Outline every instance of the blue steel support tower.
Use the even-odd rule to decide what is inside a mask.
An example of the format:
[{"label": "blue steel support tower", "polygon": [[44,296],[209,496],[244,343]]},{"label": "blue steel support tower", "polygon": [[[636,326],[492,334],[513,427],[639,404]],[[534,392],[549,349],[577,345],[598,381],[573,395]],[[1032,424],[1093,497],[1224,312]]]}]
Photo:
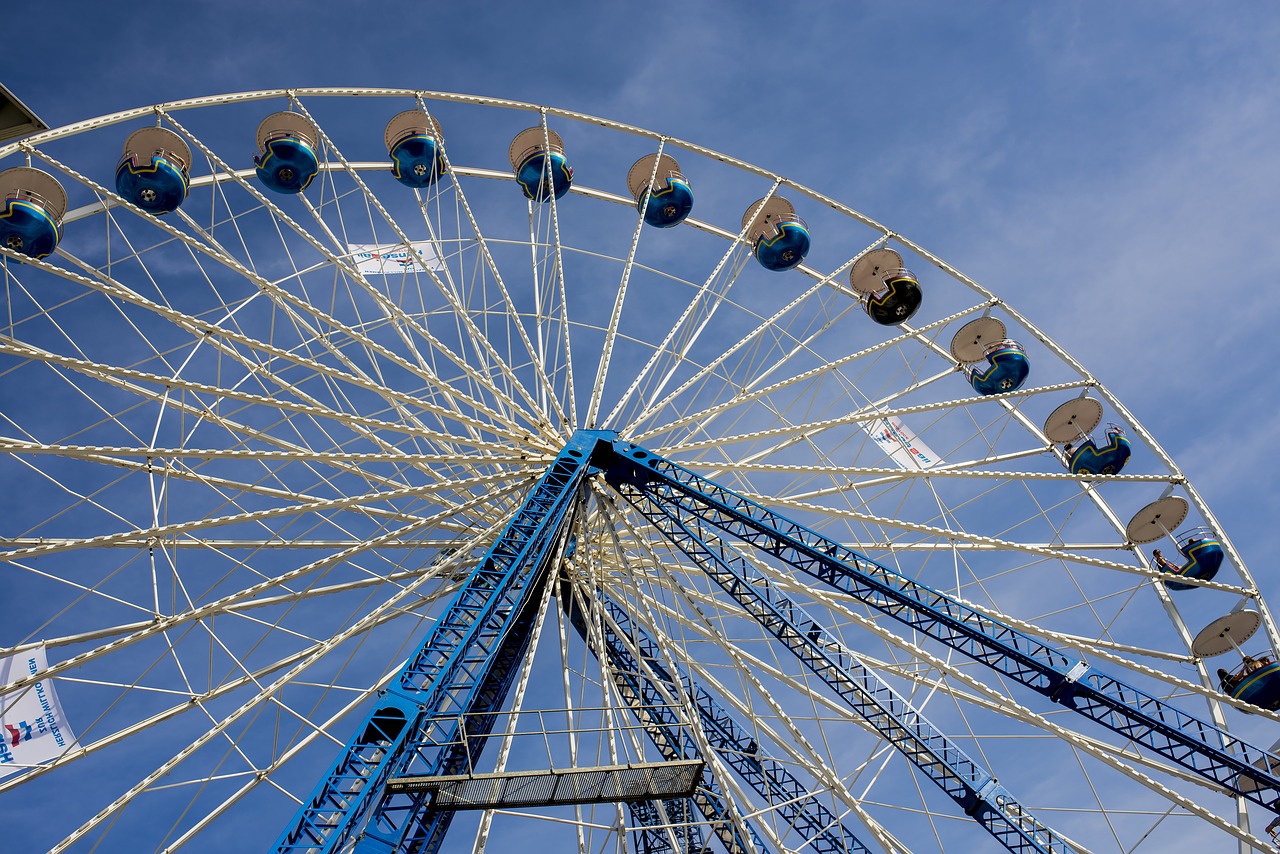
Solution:
[{"label": "blue steel support tower", "polygon": [[608,444],[605,435],[581,430],[569,441],[455,597],[440,622],[395,679],[275,845],[279,852],[336,851],[358,833],[358,851],[421,850],[424,839],[441,839],[448,826],[448,813],[429,813],[413,794],[392,795],[385,790],[387,780],[415,764],[439,775],[453,772],[458,759],[458,721],[460,712],[493,710],[500,706],[528,629],[520,621],[544,579],[576,506],[593,457]]},{"label": "blue steel support tower", "polygon": [[[396,677],[277,842],[276,852],[392,852],[434,852],[440,847],[453,813],[432,808],[422,792],[389,792],[387,782],[410,771],[423,777],[457,774],[481,750],[527,648],[538,595],[564,547],[569,524],[583,502],[588,478],[603,473],[608,484],[850,706],[1012,852],[1068,852],[1076,849],[1042,823],[800,607],[765,581],[734,543],[851,596],[1224,789],[1277,812],[1280,759],[1160,700],[958,600],[913,581],[810,529],[605,431],[578,431],[573,435],[460,590],[439,623]],[[610,658],[621,693],[667,759],[687,758],[695,749],[680,732],[681,723],[661,695],[679,693],[692,704],[713,750],[819,851],[866,851],[866,847],[744,736],[745,731],[705,691],[662,668],[656,649],[615,601],[601,599],[608,621],[595,655]],[[727,820],[729,808],[707,770],[693,801],[727,851],[768,850],[748,824],[749,842]],[[637,825],[653,823],[658,807],[636,804],[631,813]],[[692,832],[679,838],[688,851],[701,850],[702,838]],[[472,716],[464,742],[458,729],[461,715]],[[654,851],[671,847],[650,833]]]}]

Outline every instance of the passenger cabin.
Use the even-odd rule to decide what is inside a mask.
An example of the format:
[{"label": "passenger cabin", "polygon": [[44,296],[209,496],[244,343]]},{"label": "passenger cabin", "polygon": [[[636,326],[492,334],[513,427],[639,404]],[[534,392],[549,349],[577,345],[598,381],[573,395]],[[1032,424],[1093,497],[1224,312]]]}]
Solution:
[{"label": "passenger cabin", "polygon": [[1221,690],[1235,699],[1273,711],[1280,710],[1280,663],[1270,655],[1246,656],[1238,667],[1230,671],[1220,669],[1218,674]]},{"label": "passenger cabin", "polygon": [[1044,423],[1044,433],[1050,442],[1062,445],[1062,458],[1072,475],[1113,475],[1122,470],[1130,455],[1129,440],[1119,424],[1107,424],[1107,443],[1099,445],[1093,438],[1092,432],[1102,420],[1102,404],[1091,397],[1082,397],[1072,399],[1053,410]]},{"label": "passenger cabin", "polygon": [[13,167],[0,173],[0,243],[7,249],[38,259],[45,258],[54,252],[61,238],[61,227],[68,205],[66,192],[58,181],[49,173],[30,167]]},{"label": "passenger cabin", "polygon": [[513,140],[509,148],[509,159],[517,181],[527,199],[540,202],[562,198],[571,188],[574,172],[567,162],[563,142],[560,136],[554,131],[537,126],[521,131]]},{"label": "passenger cabin", "polygon": [[1063,459],[1069,471],[1074,474],[1111,475],[1121,471],[1131,455],[1131,447],[1122,427],[1113,423],[1106,427],[1107,444],[1100,445],[1090,436],[1101,421],[1103,410],[1100,401],[1083,396],[1068,401],[1056,408],[1045,422],[1044,433],[1051,442],[1063,445]]},{"label": "passenger cabin", "polygon": [[[1167,560],[1163,561],[1159,568],[1186,577],[1202,580],[1210,580],[1216,576],[1224,560],[1225,552],[1222,543],[1208,527],[1199,527],[1177,535],[1175,541],[1179,552],[1184,559],[1181,565]],[[1197,586],[1174,581],[1165,581],[1166,587],[1171,590],[1180,591],[1193,589]]]},{"label": "passenger cabin", "polygon": [[1274,711],[1280,709],[1280,664],[1271,651],[1255,654],[1246,654],[1241,648],[1257,631],[1261,624],[1261,615],[1256,609],[1238,608],[1212,622],[1196,635],[1192,643],[1192,651],[1198,658],[1205,659],[1233,652],[1241,658],[1240,665],[1230,669],[1222,667],[1217,668],[1218,687],[1222,692],[1237,700]]},{"label": "passenger cabin", "polygon": [[757,261],[767,270],[780,272],[792,269],[801,264],[810,250],[810,237],[807,225],[796,213],[791,202],[779,195],[755,201],[744,214],[742,221],[742,229]]},{"label": "passenger cabin", "polygon": [[646,224],[660,228],[674,227],[687,218],[693,207],[693,193],[687,180],[681,172],[677,161],[668,154],[652,154],[638,159],[628,171],[627,186]]},{"label": "passenger cabin", "polygon": [[254,159],[258,178],[267,189],[280,194],[298,194],[306,189],[319,171],[318,142],[319,137],[315,126],[303,115],[285,110],[269,116],[260,125],[257,132],[258,153]]},{"label": "passenger cabin", "polygon": [[952,339],[951,353],[963,367],[966,378],[977,393],[986,396],[1014,391],[1021,387],[1029,375],[1029,363],[1024,348],[1017,342],[1007,338],[1005,324],[997,318],[985,316],[966,323]]},{"label": "passenger cabin", "polygon": [[1029,361],[1021,344],[1010,339],[1005,339],[987,345],[983,352],[987,365],[977,364],[967,366],[965,371],[971,385],[978,393],[984,396],[1014,391],[1021,387],[1029,375]]},{"label": "passenger cabin", "polygon": [[439,123],[432,117],[419,110],[409,110],[398,114],[390,120],[384,131],[384,141],[392,162],[391,171],[396,180],[408,187],[422,189],[431,186],[445,170],[443,151],[443,137]]},{"label": "passenger cabin", "polygon": [[1086,436],[1077,444],[1068,443],[1064,448],[1064,452],[1067,456],[1068,467],[1072,474],[1084,474],[1107,475],[1119,473],[1127,462],[1131,454],[1131,447],[1123,428],[1113,423],[1109,423],[1105,432],[1107,443],[1099,446],[1091,436]]},{"label": "passenger cabin", "polygon": [[[1222,542],[1211,529],[1204,527],[1193,528],[1175,536],[1170,532],[1183,524],[1189,511],[1187,500],[1177,496],[1166,496],[1142,508],[1127,525],[1126,533],[1130,542],[1137,544],[1153,543],[1165,536],[1173,540],[1183,560],[1181,564],[1164,556],[1160,549],[1153,550],[1153,566],[1157,571],[1203,581],[1213,580],[1221,568],[1225,555]],[[1199,586],[1174,580],[1164,580],[1166,587],[1173,591],[1187,591]]]},{"label": "passenger cabin", "polygon": [[185,201],[189,190],[191,155],[189,146],[177,133],[161,127],[146,127],[135,131],[127,137],[115,176],[116,190],[122,198],[147,212],[158,216],[173,212]]},{"label": "passenger cabin", "polygon": [[887,248],[879,248],[867,252],[855,262],[850,271],[849,285],[859,296],[869,317],[880,325],[897,325],[910,319],[922,305],[922,290],[916,276],[904,266],[901,255],[897,251]]}]

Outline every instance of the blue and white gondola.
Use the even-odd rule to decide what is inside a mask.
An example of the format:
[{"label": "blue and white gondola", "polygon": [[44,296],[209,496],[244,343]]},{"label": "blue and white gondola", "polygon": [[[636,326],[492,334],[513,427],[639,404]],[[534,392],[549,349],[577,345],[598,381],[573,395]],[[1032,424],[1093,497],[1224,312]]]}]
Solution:
[{"label": "blue and white gondola", "polygon": [[279,194],[298,194],[305,190],[319,172],[318,132],[310,120],[298,113],[283,111],[268,116],[259,126],[256,138],[259,151],[254,160],[258,179],[268,189]]},{"label": "blue and white gondola", "polygon": [[976,392],[984,396],[1014,391],[1021,387],[1029,375],[1029,363],[1024,348],[1017,342],[1007,338],[1005,326],[998,318],[984,316],[965,324],[952,339],[951,352],[963,369],[967,379]]},{"label": "blue and white gondola", "polygon": [[[1224,563],[1225,550],[1221,541],[1213,531],[1205,527],[1198,527],[1175,535],[1171,532],[1183,524],[1189,511],[1189,502],[1178,496],[1166,496],[1142,508],[1126,526],[1126,533],[1130,542],[1137,544],[1151,543],[1165,537],[1173,540],[1183,560],[1181,564],[1164,557],[1158,549],[1153,552],[1154,570],[1183,578],[1208,581],[1216,577]],[[1162,582],[1171,591],[1184,591],[1194,589],[1200,585],[1185,583],[1176,579],[1167,579]]]},{"label": "blue and white gondola", "polygon": [[628,188],[636,203],[637,212],[642,213],[645,223],[658,228],[669,228],[677,225],[690,215],[693,205],[693,194],[688,181],[680,171],[678,162],[671,155],[648,154],[636,161],[628,172],[627,181]]},{"label": "blue and white gondola", "polygon": [[1110,475],[1120,473],[1131,455],[1131,445],[1123,428],[1115,424],[1109,424],[1104,432],[1107,438],[1106,444],[1100,445],[1090,436],[1086,437],[1077,444],[1064,449],[1068,459],[1068,469],[1074,474]]},{"label": "blue and white gondola", "polygon": [[509,148],[509,158],[517,183],[527,199],[544,203],[553,198],[559,200],[569,192],[573,179],[573,169],[568,165],[562,138],[554,131],[537,126],[523,130],[513,139]]},{"label": "blue and white gondola", "polygon": [[161,127],[145,127],[131,133],[125,142],[115,176],[116,189],[120,196],[139,208],[158,216],[173,212],[185,201],[189,190],[191,155],[189,146],[177,133]]},{"label": "blue and white gondola", "polygon": [[1196,635],[1190,648],[1197,658],[1206,659],[1233,652],[1240,656],[1240,664],[1232,668],[1218,667],[1217,672],[1219,690],[1234,699],[1273,711],[1280,708],[1280,664],[1274,650],[1249,654],[1240,649],[1257,631],[1261,623],[1260,612],[1250,608],[1239,608],[1213,621]]},{"label": "blue and white gondola", "polygon": [[403,185],[417,189],[423,189],[432,185],[445,170],[442,132],[438,122],[420,110],[409,110],[398,114],[390,120],[384,131],[384,139],[392,165],[391,170],[394,177]]},{"label": "blue and white gondola", "polygon": [[[1212,580],[1218,573],[1225,558],[1225,551],[1222,543],[1215,533],[1205,526],[1180,533],[1174,538],[1179,553],[1183,559],[1183,563],[1170,562],[1165,568],[1185,578],[1204,580]],[[1195,589],[1196,585],[1173,581],[1166,581],[1165,585],[1169,590],[1180,591]]]},{"label": "blue and white gondola", "polygon": [[47,257],[56,249],[62,234],[61,225],[67,209],[67,195],[60,183],[50,174],[38,169],[24,166],[11,168],[0,173],[0,244],[10,250],[38,259]]},{"label": "blue and white gondola", "polygon": [[808,253],[811,245],[808,227],[796,213],[793,204],[783,197],[776,195],[759,200],[749,206],[742,219],[742,229],[756,259],[765,269],[778,272],[790,270],[801,264]]},{"label": "blue and white gondola", "polygon": [[1107,443],[1100,446],[1091,435],[1101,421],[1103,410],[1101,402],[1086,396],[1081,396],[1061,404],[1050,415],[1044,424],[1044,433],[1051,442],[1062,445],[1063,462],[1072,474],[1107,475],[1116,474],[1121,471],[1131,455],[1131,446],[1123,428],[1116,424],[1109,424],[1106,429]]}]

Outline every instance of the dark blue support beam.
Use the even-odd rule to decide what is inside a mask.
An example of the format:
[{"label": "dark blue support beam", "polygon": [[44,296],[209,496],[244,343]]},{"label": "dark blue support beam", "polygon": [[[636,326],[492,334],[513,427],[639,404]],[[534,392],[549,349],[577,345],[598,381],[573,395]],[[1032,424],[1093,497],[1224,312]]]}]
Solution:
[{"label": "dark blue support beam", "polygon": [[[474,704],[466,717],[465,739],[462,733],[455,733],[455,742],[446,746],[430,772],[439,775],[463,774],[481,754],[503,703],[529,650],[534,621],[538,612],[538,596],[532,596],[525,603],[494,658],[491,669],[474,698]],[[425,798],[419,794],[407,793],[399,798],[386,797],[369,826],[376,822],[384,831],[409,825],[410,831],[401,833],[400,849],[423,854],[434,854],[439,848],[456,813],[450,810],[428,810]],[[545,577],[539,584],[547,583]]]},{"label": "dark blue support beam", "polygon": [[360,852],[395,852],[434,836],[436,821],[420,805],[384,791],[386,780],[410,772],[443,774],[460,762],[459,721],[463,714],[498,710],[520,653],[521,618],[548,573],[554,551],[580,501],[584,482],[593,464],[608,458],[611,433],[581,430],[572,437],[452,601],[435,628],[403,668],[276,843],[276,852],[334,852],[355,837]]},{"label": "dark blue support beam", "polygon": [[899,751],[1007,849],[1016,854],[1062,854],[1075,850],[1060,836],[1041,822],[984,768],[968,756],[906,700],[834,638],[813,618],[756,572],[742,556],[713,534],[700,517],[658,502],[632,482],[620,479],[611,481],[632,506],[796,656],[799,661],[833,690],[842,701]]},{"label": "dark blue support beam", "polygon": [[[420,796],[388,794],[384,786],[391,775],[452,773],[481,751],[521,661],[527,655],[534,601],[581,498],[586,477],[598,470],[656,526],[808,666],[1013,851],[1070,851],[1005,791],[784,595],[768,588],[726,540],[740,540],[788,566],[859,600],[1047,697],[1090,718],[1217,785],[1280,812],[1280,758],[1089,665],[1077,655],[1056,648],[873,561],[785,517],[603,431],[577,431],[541,479],[413,657],[361,723],[354,736],[276,843],[276,852],[331,852],[354,845],[363,854],[429,854],[438,848],[449,825],[450,813],[430,811]],[[637,677],[624,685],[652,739],[677,759],[693,747],[682,740],[681,722],[659,702],[657,685]],[[748,850],[729,818],[729,805],[710,778],[692,800],[730,854]],[[713,711],[700,710],[708,737],[741,747],[740,732]],[[753,785],[752,768],[726,758],[751,752],[726,746],[722,755]],[[754,779],[779,793],[791,784],[759,771]],[[820,816],[807,825],[814,840],[836,828]],[[702,839],[683,835],[680,843],[695,851]],[[752,847],[766,851],[748,822]],[[469,722],[464,744],[459,725],[464,714]]]},{"label": "dark blue support beam", "polygon": [[1164,701],[1092,667],[1073,652],[1061,650],[898,573],[771,510],[630,443],[616,441],[616,457],[608,472],[609,482],[650,499],[683,519],[697,518],[731,538],[740,539],[834,589],[844,592],[1008,677],[1134,741],[1208,781],[1275,812],[1280,812],[1280,780],[1270,768],[1280,768],[1280,758]]},{"label": "dark blue support beam", "polygon": [[[657,687],[650,684],[650,675],[662,682],[669,694],[679,696],[687,692],[698,710],[703,729],[713,749],[742,779],[775,808],[776,814],[807,842],[802,850],[825,854],[871,854],[870,850],[781,763],[772,758],[753,737],[751,730],[717,702],[712,695],[694,681],[688,680],[687,689],[667,671],[658,645],[632,621],[626,610],[614,600],[602,596],[599,601],[607,619],[602,621],[603,642],[616,680],[628,679],[646,697],[658,696]],[[580,618],[573,622],[585,639],[587,627]],[[630,650],[635,647],[640,659]]]},{"label": "dark blue support beam", "polygon": [[[650,801],[631,802],[627,804],[632,820],[631,834],[633,842],[631,848],[637,854],[711,854],[711,849],[705,845],[700,828],[695,822],[694,805],[690,798],[666,799],[660,802]],[[671,840],[674,836],[676,847],[672,847]]]},{"label": "dark blue support beam", "polygon": [[[687,728],[670,705],[666,702],[652,682],[629,677],[616,670],[618,677],[615,683],[623,700],[633,712],[663,757],[669,761],[697,758],[700,753],[689,736]],[[704,767],[703,779],[694,795],[690,799],[729,854],[747,854],[751,850],[743,841],[730,817],[730,806],[721,794],[710,767]],[[744,822],[755,851],[764,854],[770,852],[748,822]],[[571,612],[571,616],[580,633],[586,630],[581,618]]]}]

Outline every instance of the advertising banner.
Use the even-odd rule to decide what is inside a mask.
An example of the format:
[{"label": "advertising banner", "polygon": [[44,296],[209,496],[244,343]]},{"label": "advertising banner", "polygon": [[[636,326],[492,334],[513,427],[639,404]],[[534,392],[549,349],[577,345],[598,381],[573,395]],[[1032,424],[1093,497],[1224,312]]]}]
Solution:
[{"label": "advertising banner", "polygon": [[[55,692],[53,680],[45,679],[23,688],[0,694],[0,778],[10,776],[27,768],[50,760],[78,746]],[[36,675],[48,668],[45,650],[43,646],[20,654],[0,658],[0,684],[8,684],[29,676]]]},{"label": "advertising banner", "polygon": [[423,271],[429,269],[438,271],[443,269],[443,264],[439,259],[432,244],[424,241],[411,243],[413,251],[402,244],[385,245],[365,244],[347,244],[350,257],[355,260],[359,271],[366,275],[402,275],[406,270]]},{"label": "advertising banner", "polygon": [[900,468],[907,469],[924,470],[937,465],[941,462],[940,458],[926,445],[896,416],[864,423],[863,427],[878,445]]}]

